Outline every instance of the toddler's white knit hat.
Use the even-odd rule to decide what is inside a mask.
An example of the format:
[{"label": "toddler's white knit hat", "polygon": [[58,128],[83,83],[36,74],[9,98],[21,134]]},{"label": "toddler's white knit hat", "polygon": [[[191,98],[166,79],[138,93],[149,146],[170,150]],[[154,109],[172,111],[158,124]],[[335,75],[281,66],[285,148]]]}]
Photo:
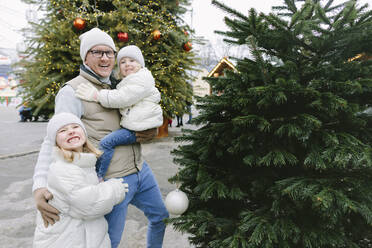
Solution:
[{"label": "toddler's white knit hat", "polygon": [[105,45],[111,47],[115,52],[116,50],[115,44],[112,38],[106,33],[98,28],[94,28],[90,30],[82,34],[81,34],[79,38],[81,42],[80,45],[80,55],[84,63],[88,51],[93,47],[99,45]]},{"label": "toddler's white knit hat", "polygon": [[64,113],[59,113],[54,115],[49,121],[47,127],[47,137],[51,143],[52,145],[56,145],[56,139],[57,131],[62,127],[68,124],[77,124],[81,126],[87,138],[87,133],[85,127],[81,120],[75,115],[71,113],[63,112]]},{"label": "toddler's white knit hat", "polygon": [[121,59],[124,57],[128,57],[134,59],[143,67],[145,67],[144,57],[143,56],[141,51],[137,46],[133,45],[129,45],[129,46],[124,47],[118,52],[117,59],[117,63],[119,64]]}]

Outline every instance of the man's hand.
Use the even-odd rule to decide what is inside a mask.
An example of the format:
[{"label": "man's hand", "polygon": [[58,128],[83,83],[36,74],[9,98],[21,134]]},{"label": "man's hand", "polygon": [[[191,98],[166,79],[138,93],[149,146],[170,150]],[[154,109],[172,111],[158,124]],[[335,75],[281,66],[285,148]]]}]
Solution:
[{"label": "man's hand", "polygon": [[47,228],[49,224],[53,225],[56,221],[59,221],[59,215],[58,217],[59,212],[56,208],[52,207],[47,201],[52,199],[53,195],[45,188],[40,188],[34,191],[34,198],[36,205],[37,208],[40,212],[43,219],[44,225]]},{"label": "man's hand", "polygon": [[79,84],[75,92],[75,96],[79,98],[87,101],[91,101],[98,102],[98,91],[93,85],[86,83],[81,83],[83,84]]},{"label": "man's hand", "polygon": [[152,128],[154,129],[150,129],[142,131],[136,131],[136,138],[137,142],[143,142],[148,141],[152,139],[157,136],[157,128]]}]

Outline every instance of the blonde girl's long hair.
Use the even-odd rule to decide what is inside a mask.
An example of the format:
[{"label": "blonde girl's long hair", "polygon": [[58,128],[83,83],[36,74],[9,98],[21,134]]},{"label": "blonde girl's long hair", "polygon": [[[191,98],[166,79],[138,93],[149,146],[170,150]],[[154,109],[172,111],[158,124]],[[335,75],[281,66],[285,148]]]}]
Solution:
[{"label": "blonde girl's long hair", "polygon": [[[98,149],[87,139],[84,145],[83,146],[83,152],[86,153],[93,153],[97,158],[101,156],[103,152]],[[57,145],[58,148],[66,161],[71,162],[74,160],[75,156],[80,156],[78,152],[67,150],[61,148]]]}]

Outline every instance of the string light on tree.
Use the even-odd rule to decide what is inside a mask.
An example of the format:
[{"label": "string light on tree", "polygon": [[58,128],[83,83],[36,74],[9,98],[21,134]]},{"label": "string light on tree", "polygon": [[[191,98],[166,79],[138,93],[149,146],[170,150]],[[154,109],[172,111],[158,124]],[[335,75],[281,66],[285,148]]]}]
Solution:
[{"label": "string light on tree", "polygon": [[76,19],[75,17],[73,24],[76,29],[80,31],[84,29],[86,25],[86,21],[83,19],[79,17],[77,17]]}]

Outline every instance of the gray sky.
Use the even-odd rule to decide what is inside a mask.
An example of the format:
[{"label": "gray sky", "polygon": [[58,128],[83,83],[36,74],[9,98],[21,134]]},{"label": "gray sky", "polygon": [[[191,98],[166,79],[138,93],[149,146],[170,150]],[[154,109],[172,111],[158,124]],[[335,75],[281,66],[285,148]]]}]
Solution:
[{"label": "gray sky", "polygon": [[[217,36],[214,34],[214,30],[226,30],[226,27],[223,21],[223,19],[227,14],[223,11],[219,9],[215,6],[211,4],[211,0],[194,0],[192,5],[193,9],[192,13],[189,13],[187,19],[189,24],[196,30],[196,34],[199,36],[201,35],[210,40],[212,40]],[[244,14],[248,14],[248,10],[251,8],[255,8],[259,12],[269,13],[271,9],[271,6],[281,1],[275,0],[219,0],[224,4]],[[191,20],[191,14],[192,16],[192,23]]]},{"label": "gray sky", "polygon": [[[16,48],[16,44],[22,41],[22,36],[18,30],[27,25],[26,16],[27,9],[32,9],[36,10],[36,6],[28,6],[19,0],[0,0],[0,47],[11,48]],[[211,4],[211,0],[193,0],[192,25],[196,32],[196,35],[205,37],[213,42],[217,36],[213,33],[215,30],[226,30],[226,27],[223,21],[224,16],[227,14]],[[247,14],[250,8],[254,8],[259,12],[264,12],[266,13],[270,11],[272,5],[280,4],[283,2],[279,0],[219,0],[234,9],[238,10],[244,14]],[[359,0],[360,3],[369,3],[371,8],[372,0]],[[191,26],[191,12],[185,18]],[[335,2],[343,2],[343,0],[335,0]]]}]

